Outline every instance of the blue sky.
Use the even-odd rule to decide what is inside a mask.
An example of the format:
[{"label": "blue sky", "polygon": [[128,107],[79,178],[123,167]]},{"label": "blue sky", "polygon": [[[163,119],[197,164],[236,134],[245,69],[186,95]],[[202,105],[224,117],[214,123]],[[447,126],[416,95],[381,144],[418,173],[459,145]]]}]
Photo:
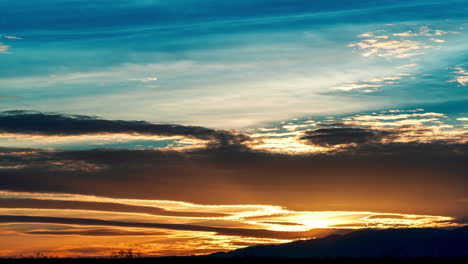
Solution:
[{"label": "blue sky", "polygon": [[[449,82],[457,77],[455,68],[466,63],[466,4],[462,1],[357,1],[238,1],[231,3],[216,1],[122,1],[41,1],[36,4],[28,4],[15,1],[1,1],[0,6],[6,13],[1,20],[3,45],[9,46],[1,56],[0,90],[3,110],[26,109],[158,122],[201,125],[220,128],[244,128],[306,116],[350,113],[409,105],[464,100],[468,95],[466,87],[457,82]],[[413,41],[402,45],[414,50],[405,58],[375,54],[365,57],[361,55],[367,50],[350,44],[365,40],[357,36],[368,32],[389,37],[398,41]],[[411,74],[394,84],[377,87],[381,83],[373,83],[375,89],[337,90],[333,88],[347,86],[349,82],[361,83],[377,78],[394,77],[398,74]],[[415,36],[392,36],[410,30]],[[424,26],[429,31],[418,36]],[[433,35],[436,30],[444,31],[442,35]]]}]

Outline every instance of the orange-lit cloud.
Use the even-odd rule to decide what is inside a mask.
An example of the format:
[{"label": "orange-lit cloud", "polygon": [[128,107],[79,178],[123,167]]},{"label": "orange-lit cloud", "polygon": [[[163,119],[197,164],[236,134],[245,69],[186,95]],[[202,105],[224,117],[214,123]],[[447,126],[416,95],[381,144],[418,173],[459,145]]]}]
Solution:
[{"label": "orange-lit cloud", "polygon": [[[34,248],[15,244],[0,253],[6,255],[29,254],[33,251],[42,251],[63,256],[108,254],[120,248],[138,247],[148,255],[169,255],[202,254],[238,248],[256,243],[277,243],[363,228],[436,227],[450,227],[463,224],[466,192],[464,177],[468,169],[460,162],[468,152],[466,129],[447,114],[419,109],[405,110],[394,109],[350,116],[298,119],[243,132],[175,126],[183,132],[161,136],[181,140],[194,140],[193,148],[182,149],[171,146],[148,150],[130,150],[108,149],[78,150],[2,148],[0,152],[2,179],[0,197],[1,242],[9,239],[30,241]],[[84,134],[106,140],[115,140],[139,138],[158,140],[161,135],[116,132],[113,128],[110,134]],[[39,134],[9,131],[10,136],[38,137],[46,140],[58,137],[57,132],[44,129]],[[368,80],[374,83],[396,82],[401,75],[391,75]],[[86,138],[82,133],[62,131],[64,143],[74,137]],[[37,247],[39,239],[44,239],[48,242]],[[118,122],[127,126],[134,123]]]},{"label": "orange-lit cloud", "polygon": [[[340,230],[365,228],[457,226],[452,217],[439,216],[368,212],[343,212],[339,211],[313,212],[288,210],[279,206],[263,205],[204,205],[173,201],[120,199],[92,196],[68,194],[18,192],[2,191],[0,208],[0,241],[9,236],[19,236],[29,240],[46,236],[48,242],[41,248],[46,252],[52,252],[61,256],[74,255],[57,244],[54,237],[70,241],[87,240],[96,246],[113,249],[138,245],[147,255],[174,255],[201,254],[233,249],[255,244],[288,242],[293,239],[322,236]],[[31,208],[6,208],[2,206],[10,200],[13,204],[21,198],[25,205],[29,202]],[[4,255],[13,255],[22,252],[30,252],[40,249],[24,247],[0,253]],[[49,209],[37,209],[38,201],[44,201],[43,205],[49,204]],[[100,206],[83,208],[76,207],[81,202]],[[191,241],[192,246],[182,247],[178,241]],[[112,237],[119,237],[119,242],[101,242]],[[141,207],[156,208],[161,211],[140,211]],[[82,255],[92,255],[97,253],[83,249]],[[73,242],[66,243],[67,247],[73,247]],[[116,206],[124,204],[132,206],[128,207]],[[134,239],[133,243],[129,243],[129,238]],[[164,246],[159,245],[164,240]],[[62,201],[61,205],[55,202]],[[81,248],[75,244],[76,249]],[[104,251],[109,255],[109,250]]]}]

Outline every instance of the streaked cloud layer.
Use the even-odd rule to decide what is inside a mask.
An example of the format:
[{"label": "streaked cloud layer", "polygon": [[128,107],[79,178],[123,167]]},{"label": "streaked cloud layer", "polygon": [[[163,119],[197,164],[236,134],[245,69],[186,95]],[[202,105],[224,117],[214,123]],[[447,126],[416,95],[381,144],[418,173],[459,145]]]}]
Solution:
[{"label": "streaked cloud layer", "polygon": [[[20,238],[30,240],[46,237],[65,236],[72,245],[83,238],[93,241],[94,249],[75,252],[76,248],[51,241],[45,251],[60,255],[80,255],[109,254],[121,247],[139,247],[148,255],[176,254],[181,255],[208,253],[260,243],[277,243],[363,228],[450,227],[466,224],[466,174],[468,167],[461,165],[468,152],[466,128],[462,124],[464,117],[452,118],[445,114],[415,109],[411,110],[391,110],[318,120],[294,120],[273,126],[248,130],[243,133],[133,121],[115,121],[86,116],[73,116],[50,113],[11,111],[2,114],[9,121],[0,126],[4,139],[27,144],[29,148],[1,148],[0,159],[2,176],[0,206],[3,239]],[[177,246],[172,252],[161,248],[160,244],[151,242],[172,237],[179,241],[199,241],[190,248]],[[88,137],[96,133],[107,137],[107,149],[95,149]],[[38,149],[36,138],[53,145],[56,136],[62,136],[61,149]],[[203,143],[181,148],[177,141],[192,137]],[[118,237],[123,241],[118,245],[100,242],[95,238]],[[31,249],[18,247],[2,254],[31,254]],[[148,142],[159,141],[159,135],[171,139],[170,143],[156,147]],[[126,150],[112,144],[123,140],[138,147]],[[446,169],[457,167],[447,174]],[[212,241],[204,236],[217,237]],[[210,243],[206,247],[197,243]]]},{"label": "streaked cloud layer", "polygon": [[[16,192],[2,191],[0,201],[2,206],[0,220],[3,235],[10,237],[23,237],[23,239],[35,239],[29,237],[54,236],[62,236],[78,240],[84,237],[131,237],[135,240],[125,246],[133,246],[143,241],[160,239],[175,236],[181,236],[183,241],[191,240],[185,233],[209,233],[221,241],[217,241],[219,248],[207,248],[207,252],[214,251],[220,248],[234,249],[250,244],[235,244],[245,239],[254,243],[270,243],[287,242],[295,239],[316,237],[338,232],[346,232],[352,229],[361,228],[458,226],[452,217],[422,215],[390,214],[367,212],[335,212],[331,211],[317,212],[293,211],[276,206],[256,205],[202,205],[166,200],[150,200],[116,199],[104,197],[65,194]],[[54,244],[49,250],[63,254],[77,254],[63,248],[63,244]],[[150,255],[158,255],[159,245],[147,246],[144,253]],[[178,253],[188,255],[196,252],[197,248],[188,248]],[[99,253],[109,254],[112,248]],[[109,245],[95,246],[104,248]],[[33,212],[30,208],[36,208]]]},{"label": "streaked cloud layer", "polygon": [[224,251],[257,244],[279,243],[363,228],[437,227],[448,228],[467,224],[468,201],[468,126],[467,1],[398,0],[368,1],[241,0],[233,2],[217,0],[71,1],[43,0],[37,3],[1,0],[0,68],[0,244],[8,242],[9,248],[0,248],[0,256],[28,255],[38,251],[60,256],[107,255],[122,248],[137,248],[147,255],[189,255]]}]

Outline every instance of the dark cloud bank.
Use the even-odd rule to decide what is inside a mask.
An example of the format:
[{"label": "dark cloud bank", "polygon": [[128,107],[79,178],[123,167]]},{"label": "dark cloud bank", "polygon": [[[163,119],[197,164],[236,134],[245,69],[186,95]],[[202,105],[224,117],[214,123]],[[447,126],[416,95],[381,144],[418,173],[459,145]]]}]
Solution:
[{"label": "dark cloud bank", "polygon": [[[325,128],[305,133],[302,138],[312,144],[327,145],[355,143],[337,152],[305,155],[291,155],[254,151],[248,148],[247,136],[231,134],[227,132],[194,127],[156,125],[144,122],[103,120],[91,117],[56,115],[22,111],[3,113],[0,118],[0,131],[11,133],[23,133],[49,135],[68,135],[100,133],[162,133],[212,139],[217,143],[205,148],[183,151],[97,149],[80,151],[0,148],[0,189],[18,191],[76,193],[122,198],[159,199],[186,201],[205,204],[267,204],[282,205],[295,210],[369,211],[443,215],[462,217],[468,215],[468,145],[445,142],[421,143],[381,143],[380,139],[394,135],[380,131],[352,128]],[[75,203],[75,207],[89,207],[94,205]],[[147,208],[131,208],[132,210],[149,212]],[[153,212],[160,214],[172,214],[169,212]],[[26,203],[24,200],[12,204]],[[53,206],[67,206],[57,203]],[[124,211],[130,208],[119,208]]]},{"label": "dark cloud bank", "polygon": [[106,120],[91,116],[75,115],[67,115],[52,113],[43,113],[35,111],[14,110],[12,111],[5,111],[0,113],[0,132],[6,133],[57,136],[70,136],[100,134],[115,134],[117,133],[162,136],[182,136],[206,140],[214,140],[223,145],[239,143],[248,139],[248,137],[243,135],[235,135],[229,132],[210,129],[209,128],[194,126],[186,126],[171,124],[155,124],[143,121]]},{"label": "dark cloud bank", "polygon": [[332,128],[324,128],[306,131],[304,136],[301,137],[301,139],[313,145],[323,146],[327,147],[335,145],[347,144],[356,143],[356,144],[373,143],[381,141],[382,139],[391,135],[393,133],[386,131],[382,131],[362,128],[344,127],[336,127]]}]

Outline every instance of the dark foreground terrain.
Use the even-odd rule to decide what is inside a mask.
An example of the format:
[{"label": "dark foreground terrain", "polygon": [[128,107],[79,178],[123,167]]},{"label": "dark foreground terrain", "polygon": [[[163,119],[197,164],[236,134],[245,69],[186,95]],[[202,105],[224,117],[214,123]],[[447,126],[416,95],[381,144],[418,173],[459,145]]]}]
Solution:
[{"label": "dark foreground terrain", "polygon": [[0,263],[11,264],[33,263],[43,264],[41,263],[74,264],[85,264],[92,263],[101,264],[114,263],[118,264],[133,263],[137,264],[141,263],[168,264],[176,263],[213,264],[252,264],[256,263],[263,264],[279,263],[292,264],[363,264],[389,264],[393,263],[404,264],[468,264],[468,258],[371,258],[363,259],[357,258],[353,259],[347,258],[297,258],[293,259],[289,258],[218,258],[196,257],[173,257],[171,258],[140,258],[126,259],[104,258],[97,259],[91,258],[82,258],[78,259],[64,258],[23,259],[0,259]]},{"label": "dark foreground terrain", "polygon": [[214,253],[210,256],[217,257],[231,258],[240,257],[251,257],[270,258],[274,257],[287,258],[351,258],[368,259],[375,258],[435,258],[464,258],[468,257],[468,226],[466,226],[450,230],[430,228],[394,229],[372,230],[362,230],[356,231],[343,235],[330,235],[319,239],[301,240],[289,243],[274,245],[258,245],[227,252]]},{"label": "dark foreground terrain", "polygon": [[277,263],[344,264],[384,264],[388,263],[419,264],[448,264],[453,263],[468,264],[468,226],[450,230],[430,228],[406,229],[361,230],[342,235],[330,235],[322,238],[298,241],[276,245],[260,245],[243,248],[228,252],[220,252],[205,256],[145,258],[136,257],[131,250],[126,255],[124,250],[120,255],[116,254],[114,258],[49,258],[39,255],[34,258],[0,259],[0,264],[7,263],[68,263],[72,264],[91,263],[103,264],[108,263],[152,263],[157,264],[188,263],[219,264],[255,263],[266,264]]}]

